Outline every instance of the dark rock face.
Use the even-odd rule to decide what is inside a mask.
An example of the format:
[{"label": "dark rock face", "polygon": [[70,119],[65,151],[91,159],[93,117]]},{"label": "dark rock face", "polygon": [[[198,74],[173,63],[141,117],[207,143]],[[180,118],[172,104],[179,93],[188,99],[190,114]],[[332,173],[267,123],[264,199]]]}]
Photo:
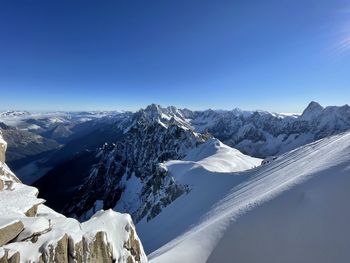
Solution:
[{"label": "dark rock face", "polygon": [[132,124],[127,130],[124,135],[124,139],[116,144],[105,144],[98,154],[101,160],[93,166],[92,171],[86,181],[80,188],[77,194],[64,210],[65,214],[74,214],[79,217],[93,207],[96,200],[103,200],[103,207],[107,209],[115,206],[120,198],[124,187],[121,183],[122,179],[126,180],[133,176],[139,178],[143,185],[140,199],[145,201],[134,211],[129,211],[136,221],[146,216],[149,219],[155,216],[166,206],[182,194],[187,191],[187,186],[180,185],[170,179],[166,171],[161,168],[159,164],[165,161],[173,159],[180,159],[184,157],[188,149],[194,148],[205,140],[205,136],[195,134],[193,130],[182,127],[182,124],[173,118],[161,119],[162,109],[155,105],[151,105],[150,107],[135,114]]},{"label": "dark rock face", "polygon": [[51,170],[44,176],[34,183],[34,186],[40,189],[40,195],[43,199],[47,200],[46,204],[57,211],[61,211],[65,204],[70,201],[72,197],[75,193],[78,187],[89,175],[91,169],[91,165],[99,161],[96,157],[96,153],[93,151],[82,151],[71,159],[62,163],[61,163]]}]

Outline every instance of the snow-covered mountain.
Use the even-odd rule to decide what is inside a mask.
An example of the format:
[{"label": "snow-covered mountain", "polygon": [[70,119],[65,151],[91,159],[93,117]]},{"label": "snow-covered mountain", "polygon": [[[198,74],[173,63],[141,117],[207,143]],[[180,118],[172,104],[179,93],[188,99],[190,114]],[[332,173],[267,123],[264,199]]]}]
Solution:
[{"label": "snow-covered mountain", "polygon": [[[61,183],[54,178],[65,178],[65,166],[76,167],[73,160],[61,165],[58,170],[39,180],[35,186],[44,189],[44,196],[55,208],[56,200],[66,200],[63,212],[69,215],[74,215],[81,219],[89,218],[94,212],[101,208],[107,209],[112,208],[116,210],[130,213],[137,222],[142,219],[150,220],[156,216],[167,206],[180,196],[185,195],[191,191],[190,187],[175,178],[163,163],[172,160],[183,160],[192,150],[196,150],[205,141],[213,136],[226,144],[252,156],[264,157],[285,152],[327,136],[341,132],[350,128],[350,115],[349,106],[323,108],[313,101],[300,116],[290,116],[259,111],[251,112],[236,109],[232,111],[193,111],[171,107],[164,108],[154,104],[135,113],[131,113],[126,117],[112,118],[108,119],[117,129],[113,132],[119,135],[114,142],[102,145],[96,153],[92,152],[89,156],[83,155],[75,163],[83,163],[87,168],[82,171],[75,171],[73,175],[79,179],[69,186],[70,192],[61,194],[50,190]],[[104,120],[100,119],[97,125],[104,126]],[[58,203],[56,209],[63,209]],[[83,158],[90,161],[84,163]]]},{"label": "snow-covered mountain", "polygon": [[30,115],[31,114],[27,111],[20,111],[12,110],[8,110],[6,111],[0,112],[0,118],[7,118],[18,117],[22,117]]},{"label": "snow-covered mountain", "polygon": [[[347,186],[349,140],[350,120],[350,107],[346,105],[340,107],[332,106],[324,108],[315,102],[311,102],[301,115],[278,114],[261,111],[244,111],[237,109],[230,111],[194,111],[172,107],[166,108],[153,104],[134,113],[125,112],[72,124],[68,121],[52,130],[46,130],[45,136],[55,136],[57,128],[57,134],[67,134],[67,138],[61,141],[63,146],[49,157],[49,162],[53,168],[34,184],[44,193],[40,196],[55,208],[82,221],[88,219],[100,209],[112,209],[119,212],[129,212],[137,224],[137,228],[147,252],[152,252],[151,257],[154,262],[226,262],[234,243],[239,262],[257,262],[260,254],[263,262],[281,262],[284,253],[277,254],[274,261],[270,245],[278,246],[278,239],[296,248],[299,241],[303,248],[310,247],[312,234],[320,233],[329,234],[320,230],[332,223],[328,220],[332,211],[341,213],[336,203],[341,203],[339,194],[347,198],[342,188],[337,194],[338,183]],[[316,242],[310,253],[292,250],[291,262],[325,262],[329,259],[342,259],[350,256],[340,247],[340,255],[334,255],[336,249],[328,239],[326,243]],[[257,238],[251,229],[256,229],[263,236],[270,236],[264,231],[265,227],[277,236],[267,240]],[[335,225],[330,234],[334,241],[338,238],[349,244],[347,237],[339,233]],[[329,255],[319,261],[317,247],[322,247]],[[326,192],[326,184],[329,180],[333,184],[328,194],[318,197],[319,192]],[[324,222],[317,221],[313,214],[328,218]],[[255,253],[248,253],[249,243],[254,244]],[[298,217],[291,213],[286,207],[298,210]],[[290,229],[303,229],[291,236]],[[336,181],[328,179],[329,174],[335,174]],[[288,221],[295,216],[296,227]],[[345,227],[342,220],[337,218],[340,227]],[[343,214],[346,219],[349,214],[347,210]],[[332,209],[324,206],[331,203]],[[283,211],[278,216],[274,211]],[[287,247],[278,247],[281,251]],[[286,223],[288,231],[284,232]],[[286,236],[292,239],[283,240]],[[240,219],[248,217],[248,221]],[[311,222],[319,222],[312,226]]]},{"label": "snow-covered mountain", "polygon": [[12,127],[0,122],[0,132],[1,130],[4,138],[8,144],[7,159],[9,163],[17,161],[33,156],[37,155],[41,153],[56,149],[60,147],[60,145],[57,141],[43,137],[43,136],[25,130],[21,130],[15,127]]},{"label": "snow-covered mountain", "polygon": [[118,262],[125,263],[148,262],[130,216],[126,214],[121,214],[111,210],[98,212],[89,220],[83,223],[71,218],[67,218],[44,205],[45,200],[37,198],[38,192],[36,188],[22,184],[19,180],[10,170],[5,163],[6,142],[2,139],[0,131],[0,250],[0,262],[18,263],[23,262],[56,262],[60,263],[69,262]]},{"label": "snow-covered mountain", "polygon": [[318,139],[350,129],[350,107],[346,105],[339,107],[335,106],[331,106],[324,108],[316,102],[311,102],[300,116],[295,115],[291,116],[272,113],[261,111],[243,111],[236,109],[232,111],[216,111],[210,110],[206,111],[192,112],[186,111],[186,117],[188,121],[197,132],[208,132],[226,144],[239,150],[249,155],[263,158],[268,156],[281,154],[300,146]]},{"label": "snow-covered mountain", "polygon": [[[97,210],[101,208],[111,208],[115,207],[120,211],[129,211],[136,221],[144,217],[150,219],[160,213],[161,209],[189,190],[187,186],[177,183],[160,164],[167,160],[184,158],[187,152],[206,140],[206,136],[195,133],[177,114],[176,109],[164,109],[156,105],[151,105],[134,114],[125,128],[124,133],[120,140],[113,144],[104,144],[97,155],[99,159],[97,164],[93,165],[90,175],[80,187],[73,199],[66,206],[64,212],[68,214],[73,214],[81,218],[87,218]],[[128,192],[134,191],[133,200],[129,200]]]},{"label": "snow-covered mountain", "polygon": [[0,130],[2,130],[4,137],[8,143],[7,160],[8,164],[25,183],[31,184],[62,161],[67,160],[73,157],[75,153],[88,149],[95,149],[100,146],[105,142],[114,141],[118,135],[114,128],[114,123],[122,123],[122,119],[128,119],[130,113],[126,112],[50,112],[46,113],[18,112],[6,112],[0,115]]},{"label": "snow-covered mountain", "polygon": [[43,137],[54,139],[59,139],[68,137],[73,132],[69,131],[77,125],[86,122],[106,117],[112,117],[124,113],[120,111],[95,111],[73,112],[64,112],[60,111],[56,112],[39,112],[17,111],[6,111],[4,112],[0,112],[0,121],[10,127],[15,127],[20,130],[32,132],[36,134],[43,135]]},{"label": "snow-covered mountain", "polygon": [[[224,162],[228,159],[230,164],[243,160],[230,155],[230,151],[220,153],[220,158],[215,158],[218,152],[208,157],[199,150],[190,158],[197,161],[169,161],[164,164],[173,176],[183,184],[189,185],[192,189],[187,195],[183,195],[168,206],[151,221],[143,220],[136,225],[147,252],[152,252],[149,257],[151,262],[157,263],[198,262],[339,262],[347,262],[350,257],[350,231],[348,224],[350,217],[350,209],[348,203],[350,196],[350,132],[331,136],[301,147],[280,156],[271,163],[243,172],[237,172]],[[255,162],[248,159],[249,163]]]}]

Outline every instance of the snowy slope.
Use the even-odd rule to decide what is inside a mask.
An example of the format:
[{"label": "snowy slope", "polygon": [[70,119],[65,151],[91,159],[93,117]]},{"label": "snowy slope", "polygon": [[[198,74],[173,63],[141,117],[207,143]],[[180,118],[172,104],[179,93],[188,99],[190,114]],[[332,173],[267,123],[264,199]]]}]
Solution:
[{"label": "snowy slope", "polygon": [[218,139],[211,139],[188,153],[184,160],[174,160],[163,163],[162,165],[177,182],[184,185],[188,185],[190,189],[190,193],[180,196],[178,200],[171,204],[169,209],[164,209],[161,214],[147,222],[144,218],[137,226],[139,235],[142,236],[146,251],[150,252],[154,250],[174,238],[179,234],[183,232],[191,225],[197,222],[202,215],[218,200],[224,197],[225,193],[234,185],[244,180],[245,176],[237,172],[253,168],[261,163],[261,159],[251,157],[244,155],[237,150],[231,148],[223,144]]},{"label": "snowy slope", "polygon": [[137,226],[140,237],[150,255],[151,262],[308,262],[346,262],[349,258],[350,231],[348,224],[350,217],[350,209],[348,205],[350,181],[350,132],[319,140],[285,154],[271,163],[246,172],[222,173],[211,172],[198,165],[189,165],[169,163],[169,169],[177,173],[176,177],[191,185],[193,189],[190,193],[182,196],[166,207],[160,215],[148,222],[142,221]]}]

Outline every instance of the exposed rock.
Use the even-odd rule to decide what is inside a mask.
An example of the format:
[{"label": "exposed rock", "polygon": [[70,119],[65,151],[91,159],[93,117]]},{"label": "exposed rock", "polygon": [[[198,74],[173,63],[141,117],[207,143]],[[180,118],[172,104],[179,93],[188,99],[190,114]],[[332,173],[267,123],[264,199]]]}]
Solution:
[{"label": "exposed rock", "polygon": [[8,263],[20,263],[20,254],[21,253],[17,252],[15,253],[8,259]]},{"label": "exposed rock", "polygon": [[0,129],[0,162],[4,163],[5,161],[5,154],[7,146],[7,144],[2,138],[2,134]]},{"label": "exposed rock", "polygon": [[[2,258],[0,255],[0,263],[20,263],[20,256],[19,252],[15,253],[9,257],[8,252],[7,250],[2,251],[4,252]],[[0,252],[1,254],[1,250]]]},{"label": "exposed rock", "polygon": [[[177,198],[188,191],[188,186],[178,184],[175,179],[159,166],[162,162],[173,159],[179,159],[184,158],[188,150],[194,148],[208,139],[205,135],[197,134],[184,119],[180,112],[174,107],[164,108],[154,104],[142,109],[134,114],[130,124],[125,130],[122,139],[114,144],[104,144],[97,155],[100,160],[92,167],[90,175],[79,188],[75,195],[66,206],[63,212],[67,215],[75,216],[82,220],[90,218],[96,206],[97,199],[103,209],[114,208],[119,211],[130,213],[136,222],[145,217],[149,220],[157,215],[168,205]],[[127,184],[131,177],[140,184],[139,192],[123,201],[123,192],[128,191]],[[133,204],[129,205],[131,197]]]},{"label": "exposed rock", "polygon": [[17,242],[19,242],[29,240],[32,242],[36,242],[36,241],[39,236],[51,231],[51,227],[50,222],[49,220],[43,217],[29,217],[25,218],[21,218],[21,222],[22,222],[24,226],[24,230],[19,234],[15,240]]},{"label": "exposed rock", "polygon": [[75,241],[71,238],[69,238],[69,258],[74,262],[79,263],[83,263],[84,261],[85,256],[83,244],[83,240],[80,241],[76,243],[73,242]]},{"label": "exposed rock", "polygon": [[3,227],[0,226],[0,247],[6,244],[10,241],[14,239],[21,233],[24,228],[24,226],[22,222],[20,221],[16,221],[14,222],[9,224]]},{"label": "exposed rock", "polygon": [[134,229],[128,226],[126,228],[127,231],[129,228],[130,233],[128,241],[124,244],[124,247],[131,253],[132,257],[130,255],[128,258],[128,262],[135,262],[132,260],[136,260],[134,261],[138,262],[140,261],[141,249],[140,245],[139,240],[135,238],[135,236]]},{"label": "exposed rock", "polygon": [[69,258],[68,255],[68,236],[66,233],[61,239],[56,242],[55,246],[54,247],[51,243],[49,246],[41,256],[41,260],[46,263],[53,263],[57,262],[62,263],[68,263]]},{"label": "exposed rock", "polygon": [[97,232],[92,242],[89,242],[87,239],[83,238],[84,263],[85,262],[99,262],[112,263],[113,259],[112,248],[110,244],[106,242],[107,238],[107,236],[106,232],[98,231],[100,232]]},{"label": "exposed rock", "polygon": [[25,215],[29,217],[35,217],[37,213],[38,207],[39,204],[34,204],[26,213],[25,211]]},{"label": "exposed rock", "polygon": [[22,184],[4,163],[0,162],[0,179],[3,186],[0,191],[0,263],[36,262],[41,263],[62,263],[75,262],[79,263],[92,262],[120,263],[133,262],[145,263],[147,259],[136,233],[130,216],[112,211],[99,211],[88,221],[81,224],[75,219],[65,217],[42,204],[45,200],[37,198],[38,192],[36,188]]}]

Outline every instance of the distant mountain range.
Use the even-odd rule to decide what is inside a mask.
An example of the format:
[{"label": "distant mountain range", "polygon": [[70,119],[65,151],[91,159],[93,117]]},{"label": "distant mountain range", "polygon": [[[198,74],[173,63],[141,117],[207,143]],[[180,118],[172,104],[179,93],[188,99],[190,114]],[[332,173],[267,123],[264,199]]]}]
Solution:
[{"label": "distant mountain range", "polygon": [[[88,218],[99,208],[113,208],[130,213],[137,222],[145,217],[149,220],[156,216],[165,207],[180,196],[190,191],[190,186],[180,184],[165,171],[161,164],[166,161],[184,159],[189,152],[213,136],[225,144],[253,157],[263,158],[281,154],[318,139],[350,129],[350,109],[349,105],[322,107],[316,102],[311,102],[301,115],[289,115],[272,113],[264,111],[220,110],[192,111],[188,109],[178,109],[172,106],[166,108],[153,104],[136,112],[93,112],[32,114],[28,112],[8,112],[0,115],[10,126],[2,124],[3,135],[9,141],[9,164],[26,183],[34,183],[41,191],[42,196],[55,208],[69,215],[73,215],[83,219]],[[126,201],[130,196],[124,197],[130,191],[134,202]]]},{"label": "distant mountain range", "polygon": [[[46,199],[48,205],[68,216],[72,216],[82,221],[89,218],[99,210],[112,208],[117,211],[130,213],[140,230],[140,235],[145,238],[146,250],[153,251],[185,231],[193,222],[180,212],[178,219],[184,221],[164,236],[160,234],[157,240],[152,241],[153,235],[149,230],[155,231],[157,221],[164,225],[177,223],[169,219],[169,213],[174,214],[180,203],[191,214],[188,207],[192,207],[194,218],[205,216],[205,212],[213,213],[210,206],[222,201],[223,211],[231,213],[225,205],[233,206],[237,203],[224,202],[222,194],[234,191],[236,186],[252,191],[246,184],[254,185],[267,178],[266,189],[271,188],[272,193],[280,193],[275,189],[283,189],[283,179],[299,182],[299,174],[294,172],[292,163],[297,162],[299,171],[305,165],[308,177],[314,171],[318,171],[316,166],[308,167],[306,161],[314,162],[312,149],[322,149],[320,157],[332,148],[327,139],[313,148],[313,142],[350,130],[350,109],[349,105],[323,107],[316,102],[311,102],[300,115],[277,114],[264,111],[220,110],[192,111],[188,109],[178,109],[172,106],[166,108],[153,104],[136,112],[72,113],[60,113],[34,117],[30,114],[6,114],[6,124],[0,124],[5,138],[9,138],[8,143],[10,153],[14,156],[25,153],[25,149],[36,149],[32,145],[42,146],[36,152],[26,154],[11,162],[20,178],[40,189],[40,197]],[[339,135],[340,141],[345,142],[349,136],[347,132],[345,136]],[[337,159],[344,149],[330,156]],[[274,181],[270,172],[275,174],[279,182]],[[216,185],[214,177],[223,179]],[[270,192],[261,192],[263,196],[270,196]],[[253,205],[243,198],[244,205]],[[166,247],[159,252],[174,250]],[[192,242],[190,238],[183,238],[184,242]],[[195,202],[193,207],[185,202]],[[174,245],[175,251],[183,249]],[[262,167],[257,168],[265,158]],[[198,225],[207,229],[208,225]],[[160,253],[152,256],[157,259]],[[223,259],[220,255],[216,254],[217,258]],[[334,145],[339,146],[334,138]],[[164,258],[171,258],[171,253]],[[306,148],[300,147],[309,144]]]}]

